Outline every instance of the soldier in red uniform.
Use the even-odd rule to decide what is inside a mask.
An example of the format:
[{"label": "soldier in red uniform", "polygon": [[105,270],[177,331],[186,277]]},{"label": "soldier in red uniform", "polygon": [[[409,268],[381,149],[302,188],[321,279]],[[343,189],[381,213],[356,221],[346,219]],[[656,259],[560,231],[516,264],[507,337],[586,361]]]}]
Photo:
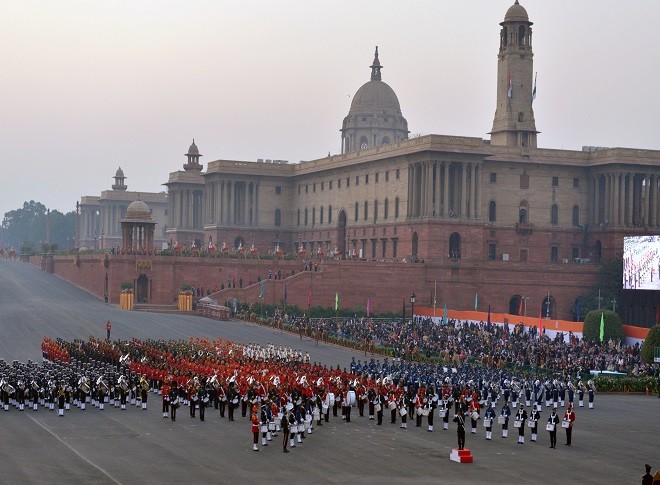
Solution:
[{"label": "soldier in red uniform", "polygon": [[254,406],[252,409],[251,421],[252,425],[253,441],[253,451],[260,451],[257,445],[259,436],[259,427],[260,421],[257,415],[258,406]]}]

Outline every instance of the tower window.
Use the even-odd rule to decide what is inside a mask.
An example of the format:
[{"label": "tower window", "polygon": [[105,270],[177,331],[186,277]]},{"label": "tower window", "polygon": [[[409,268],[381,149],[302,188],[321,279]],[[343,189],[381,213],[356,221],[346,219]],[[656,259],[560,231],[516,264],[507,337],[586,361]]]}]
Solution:
[{"label": "tower window", "polygon": [[359,205],[356,201],[355,206],[354,220],[357,222],[358,221],[359,213]]},{"label": "tower window", "polygon": [[368,220],[368,203],[366,200],[364,203],[364,219],[365,221]]},{"label": "tower window", "polygon": [[495,222],[496,220],[496,202],[494,201],[490,201],[489,204],[489,209],[488,218],[489,222]]},{"label": "tower window", "polygon": [[519,112],[518,115],[518,122],[524,122],[524,114],[523,112]]},{"label": "tower window", "polygon": [[308,186],[306,183],[305,190],[306,195],[308,192]]},{"label": "tower window", "polygon": [[579,188],[580,186],[580,179],[576,177],[577,178],[573,178],[573,188]]},{"label": "tower window", "polygon": [[329,182],[329,190],[332,190],[333,186],[333,182],[331,179]]},{"label": "tower window", "polygon": [[522,175],[521,173],[520,180],[520,189],[529,189],[529,177],[524,170]]},{"label": "tower window", "polygon": [[346,180],[346,186],[347,188],[350,187],[350,177],[347,177]]},{"label": "tower window", "polygon": [[328,206],[328,224],[331,224],[332,222],[332,205]]},{"label": "tower window", "polygon": [[400,169],[396,169],[395,176],[396,180],[399,180],[400,178]]},{"label": "tower window", "polygon": [[365,174],[365,185],[368,185],[369,183],[369,174]]},{"label": "tower window", "polygon": [[385,181],[388,182],[389,180],[389,171],[386,171],[385,174]]},{"label": "tower window", "polygon": [[276,195],[281,195],[282,190],[281,187],[282,186],[277,186],[276,185],[275,190]]},{"label": "tower window", "polygon": [[490,183],[496,183],[497,181],[497,173],[493,173],[495,172],[491,173],[490,174]]},{"label": "tower window", "polygon": [[572,211],[572,220],[573,226],[579,226],[579,207],[578,205],[574,205]]},{"label": "tower window", "polygon": [[313,186],[313,191],[315,194],[316,190],[316,183],[314,183]]},{"label": "tower window", "polygon": [[518,39],[518,45],[520,46],[524,46],[526,42],[525,43],[526,37],[526,31],[525,27],[521,25],[519,28]]},{"label": "tower window", "polygon": [[395,199],[395,213],[394,217],[397,218],[399,217],[399,199],[397,196]]},{"label": "tower window", "polygon": [[554,176],[553,178],[552,176],[552,187],[558,187],[559,185],[559,181],[558,177]]},{"label": "tower window", "polygon": [[375,174],[375,183],[379,183],[379,174],[377,171]]},{"label": "tower window", "polygon": [[341,187],[341,179],[338,179],[338,183],[337,186],[339,190]]},{"label": "tower window", "polygon": [[359,186],[359,176],[356,176],[355,181],[355,185],[358,186]]},{"label": "tower window", "polygon": [[558,246],[551,246],[551,252],[550,261],[553,263],[557,263],[558,261]]},{"label": "tower window", "polygon": [[553,204],[551,208],[551,221],[550,221],[552,225],[558,225],[558,208],[557,204]]},{"label": "tower window", "polygon": [[324,182],[321,182],[321,191],[325,190],[324,189]]}]

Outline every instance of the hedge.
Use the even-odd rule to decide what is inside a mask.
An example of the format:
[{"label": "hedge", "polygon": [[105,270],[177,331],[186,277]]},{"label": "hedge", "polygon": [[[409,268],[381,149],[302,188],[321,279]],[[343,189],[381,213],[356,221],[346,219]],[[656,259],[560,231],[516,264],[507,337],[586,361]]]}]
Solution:
[{"label": "hedge", "polygon": [[653,364],[654,354],[654,350],[656,347],[660,347],[660,325],[656,325],[651,328],[642,346],[641,352],[641,356],[644,363],[649,364]]},{"label": "hedge", "polygon": [[617,313],[609,310],[593,310],[587,314],[584,321],[583,334],[584,339],[600,341],[600,330],[601,314],[604,320],[604,341],[612,339],[619,341],[625,340],[625,333],[620,318]]},{"label": "hedge", "polygon": [[620,377],[598,376],[593,379],[597,392],[646,392],[648,387],[649,393],[658,394],[658,379],[654,377]]}]

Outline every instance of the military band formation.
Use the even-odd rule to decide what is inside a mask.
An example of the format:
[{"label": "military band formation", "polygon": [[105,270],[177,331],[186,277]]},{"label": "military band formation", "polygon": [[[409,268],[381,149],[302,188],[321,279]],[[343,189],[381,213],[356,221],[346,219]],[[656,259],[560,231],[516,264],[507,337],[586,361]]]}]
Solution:
[{"label": "military band formation", "polygon": [[353,411],[381,426],[386,415],[390,424],[407,431],[408,426],[434,431],[436,415],[443,431],[449,430],[451,422],[456,424],[460,449],[464,446],[466,427],[475,436],[482,429],[486,440],[492,440],[494,431],[499,429],[502,439],[508,438],[509,427],[514,428],[518,443],[523,446],[527,429],[532,443],[539,440],[539,428],[549,434],[550,449],[556,447],[558,427],[564,428],[566,445],[570,445],[576,416],[572,406],[594,408],[595,387],[592,381],[585,383],[568,375],[542,379],[529,375],[512,375],[501,369],[470,365],[449,368],[441,365],[415,364],[397,360],[352,361],[348,369],[333,368],[310,362],[310,355],[285,347],[236,344],[226,340],[191,339],[187,341],[139,340],[109,342],[94,338],[70,342],[45,338],[42,343],[44,363],[0,362],[0,386],[3,410],[56,410],[61,417],[75,408],[82,411],[92,408],[102,411],[108,407],[124,411],[128,408],[147,410],[150,394],[159,395],[155,399],[163,417],[176,422],[178,410],[185,409],[190,418],[205,420],[207,408],[232,423],[238,415],[251,423],[254,452],[267,445],[281,433],[283,451],[287,453],[332,418],[351,423]]}]

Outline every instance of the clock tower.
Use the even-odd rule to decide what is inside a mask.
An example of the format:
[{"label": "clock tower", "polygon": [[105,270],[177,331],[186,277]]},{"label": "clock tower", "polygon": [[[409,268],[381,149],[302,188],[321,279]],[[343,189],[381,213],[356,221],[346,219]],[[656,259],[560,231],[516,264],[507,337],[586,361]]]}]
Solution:
[{"label": "clock tower", "polygon": [[514,5],[509,8],[501,25],[500,42],[498,57],[497,102],[496,110],[492,129],[490,133],[492,145],[535,148],[537,144],[537,133],[532,105],[533,99],[533,86],[534,80],[532,42],[532,24],[524,7],[516,0]]}]

